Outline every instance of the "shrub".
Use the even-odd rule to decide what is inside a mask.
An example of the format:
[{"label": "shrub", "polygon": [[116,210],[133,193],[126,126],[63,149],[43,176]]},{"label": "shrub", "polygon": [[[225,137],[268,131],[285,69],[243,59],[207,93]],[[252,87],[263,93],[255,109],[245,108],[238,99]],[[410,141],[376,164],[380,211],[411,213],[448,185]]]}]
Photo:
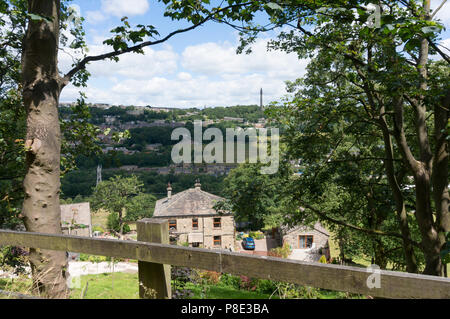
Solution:
[{"label": "shrub", "polygon": [[242,275],[240,277],[240,288],[242,289],[249,290],[253,291],[256,290],[256,281],[249,277]]},{"label": "shrub", "polygon": [[103,256],[91,255],[83,253],[80,253],[79,258],[80,261],[87,261],[95,263],[103,262],[107,261],[108,257]]},{"label": "shrub", "polygon": [[93,226],[92,230],[93,232],[98,231],[101,233],[105,233],[106,231],[105,229],[100,226],[96,226],[98,225],[94,226]]},{"label": "shrub", "polygon": [[259,293],[268,294],[272,294],[277,288],[277,286],[275,282],[271,280],[265,279],[260,279],[256,281],[256,289]]},{"label": "shrub", "polygon": [[326,257],[323,255],[322,255],[319,260],[319,264],[320,263],[326,264],[327,262]]},{"label": "shrub", "polygon": [[226,274],[222,274],[220,278],[220,283],[224,285],[225,286],[237,289],[239,289],[241,284],[241,280],[240,277],[231,275],[232,274],[228,274],[224,273]]},{"label": "shrub", "polygon": [[268,253],[269,256],[284,258],[286,258],[290,255],[291,251],[290,245],[286,242],[285,242],[282,247],[279,247],[271,249]]},{"label": "shrub", "polygon": [[173,282],[172,289],[172,299],[185,299],[193,296],[193,292],[189,289],[185,288],[187,283],[195,281],[195,277],[197,276],[196,271],[192,269],[187,267],[182,267],[173,266],[171,269],[171,277]]},{"label": "shrub", "polygon": [[20,247],[10,246],[4,246],[0,248],[0,266],[2,267],[6,266],[7,267],[11,267],[16,275],[23,273],[25,273],[25,267],[28,263],[28,252]]},{"label": "shrub", "polygon": [[264,234],[260,231],[252,231],[250,232],[249,233],[249,237],[251,237],[255,239],[262,239],[264,238]]},{"label": "shrub", "polygon": [[[119,214],[116,212],[112,212],[114,213],[110,213],[107,218],[107,225],[108,229],[118,232],[120,231],[119,220]],[[124,234],[130,232],[130,228],[129,225],[125,224],[123,226],[123,232]]]},{"label": "shrub", "polygon": [[207,284],[211,285],[215,285],[219,283],[220,279],[220,273],[212,271],[205,271],[200,273],[200,277],[205,280]]}]

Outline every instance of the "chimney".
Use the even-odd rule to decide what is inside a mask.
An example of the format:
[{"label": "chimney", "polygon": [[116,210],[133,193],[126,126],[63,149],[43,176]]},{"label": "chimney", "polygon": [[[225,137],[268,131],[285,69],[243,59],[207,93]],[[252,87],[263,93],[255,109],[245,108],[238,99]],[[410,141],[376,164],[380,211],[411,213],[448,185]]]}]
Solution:
[{"label": "chimney", "polygon": [[167,192],[167,196],[169,200],[171,197],[172,190],[170,182],[168,183]]},{"label": "chimney", "polygon": [[201,188],[200,180],[198,179],[197,178],[195,185],[194,185],[196,190],[200,190]]}]

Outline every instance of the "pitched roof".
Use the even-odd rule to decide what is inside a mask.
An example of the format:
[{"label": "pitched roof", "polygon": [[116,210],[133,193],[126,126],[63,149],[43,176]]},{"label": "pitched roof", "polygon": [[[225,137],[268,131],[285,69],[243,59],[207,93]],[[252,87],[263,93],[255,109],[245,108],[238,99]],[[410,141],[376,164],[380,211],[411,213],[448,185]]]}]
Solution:
[{"label": "pitched roof", "polygon": [[310,230],[315,230],[327,236],[330,236],[330,233],[324,228],[320,222],[316,222],[311,228],[311,226],[303,225],[298,225],[291,227],[285,225],[281,227],[283,232],[285,235],[294,232],[302,233],[303,232],[307,232]]},{"label": "pitched roof", "polygon": [[218,215],[213,206],[219,201],[225,200],[222,197],[203,191],[198,187],[195,188],[191,188],[176,194],[172,195],[170,199],[168,197],[158,200],[156,203],[153,217],[178,217],[187,216]]}]

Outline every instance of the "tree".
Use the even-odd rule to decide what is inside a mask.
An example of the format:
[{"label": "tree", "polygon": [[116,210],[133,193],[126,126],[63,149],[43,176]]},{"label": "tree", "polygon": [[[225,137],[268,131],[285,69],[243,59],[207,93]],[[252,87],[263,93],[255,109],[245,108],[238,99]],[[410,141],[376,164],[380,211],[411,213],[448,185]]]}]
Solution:
[{"label": "tree", "polygon": [[117,215],[118,229],[119,234],[123,235],[123,228],[126,221],[135,221],[140,218],[153,216],[152,215],[156,199],[154,196],[142,192],[143,183],[134,175],[130,177],[122,177],[117,175],[106,181],[103,181],[96,186],[93,193],[91,201],[94,209],[102,208],[108,210],[113,219],[114,215]]},{"label": "tree", "polygon": [[[274,19],[278,25],[290,26],[291,30],[280,34],[278,41],[272,42],[271,48],[295,52],[301,57],[315,57],[308,67],[309,81],[301,85],[292,107],[291,116],[303,117],[302,111],[312,115],[305,124],[325,136],[331,132],[330,126],[337,124],[335,117],[343,119],[347,132],[362,127],[357,123],[364,123],[373,127],[375,136],[379,136],[384,153],[379,159],[383,162],[385,176],[395,203],[399,229],[402,237],[404,252],[409,271],[416,272],[417,266],[414,255],[410,221],[408,216],[406,192],[403,188],[409,175],[413,178],[414,191],[414,220],[420,231],[421,239],[418,245],[425,257],[426,266],[423,273],[437,275],[442,274],[442,263],[439,253],[445,242],[445,233],[450,228],[448,181],[448,111],[450,100],[450,88],[448,84],[448,65],[450,58],[436,45],[442,25],[432,20],[436,13],[430,11],[430,1],[383,1],[381,8],[380,25],[373,27],[367,24],[370,15],[364,7],[366,1],[313,3],[307,1],[283,2],[283,8],[279,7]],[[333,158],[336,144],[323,144],[321,159],[323,165]],[[429,60],[429,54],[439,54],[443,59],[435,63]],[[253,29],[253,33],[243,44],[253,41],[255,34],[261,30]],[[358,13],[358,18],[353,17],[355,9]],[[311,205],[309,211],[315,211]]]},{"label": "tree", "polygon": [[[12,70],[21,69],[16,73],[10,72],[8,76],[15,81],[7,84],[13,86],[26,114],[26,137],[24,141],[25,153],[25,175],[23,185],[24,197],[21,217],[27,230],[51,233],[61,233],[59,200],[61,152],[61,140],[62,136],[58,113],[59,96],[64,87],[70,82],[78,86],[84,86],[89,75],[86,68],[89,63],[106,59],[118,60],[118,56],[131,52],[143,53],[144,47],[162,43],[176,35],[196,28],[210,20],[223,9],[217,8],[214,13],[203,16],[193,8],[180,15],[192,24],[188,27],[176,30],[163,37],[156,39],[159,35],[154,26],[138,25],[133,29],[125,16],[122,20],[123,25],[112,30],[113,37],[103,42],[112,47],[111,52],[96,56],[87,56],[81,19],[76,19],[71,23],[67,20],[74,15],[67,5],[69,1],[53,0],[0,0],[0,10],[7,18],[2,17],[0,22],[7,30],[7,38],[0,44],[4,60]],[[34,292],[51,297],[63,297],[67,295],[65,279],[66,260],[64,252],[31,249],[30,258],[33,274]],[[83,57],[75,62],[72,69],[65,76],[59,73],[57,65],[59,47],[66,45],[81,52]],[[68,43],[68,38],[60,31],[69,29],[74,40]]]},{"label": "tree", "polygon": [[[0,1],[0,10],[1,14],[0,23],[1,28],[0,59],[0,158],[2,165],[0,172],[0,227],[13,228],[20,224],[25,217],[21,209],[24,197],[23,183],[26,172],[26,147],[25,143],[27,110],[24,105],[23,98],[22,72],[21,58],[27,23],[27,19],[36,19],[36,17],[27,13],[27,2],[22,0]],[[68,170],[73,169],[73,153],[79,154],[89,149],[91,151],[96,150],[94,146],[96,131],[94,127],[85,121],[85,107],[80,99],[74,109],[72,120],[64,124],[65,128],[70,128],[74,130],[66,130],[62,142],[63,154],[62,159],[63,173]],[[37,293],[42,291],[40,282],[48,280],[52,282],[51,276],[56,274],[52,271],[44,271],[46,275],[36,276],[42,267],[42,263],[36,262],[36,250],[30,249],[33,275],[42,279],[34,281],[33,289]],[[61,16],[67,15],[67,10],[63,6]],[[55,284],[55,291],[65,285]],[[62,282],[64,275],[61,275],[57,281]],[[42,231],[48,231],[43,226]],[[65,254],[59,254],[62,259]],[[34,188],[39,189],[41,185]],[[38,221],[43,222],[34,216]]]},{"label": "tree", "polygon": [[[441,6],[432,13],[429,0],[417,1],[377,1],[375,10],[370,11],[367,6],[372,1],[323,1],[293,0],[280,2],[253,1],[249,6],[243,1],[232,1],[240,5],[239,9],[222,12],[217,20],[239,30],[242,36],[239,52],[243,52],[246,46],[254,42],[259,33],[284,27],[277,41],[273,41],[268,47],[296,53],[302,58],[311,58],[317,55],[321,56],[322,67],[313,64],[310,72],[325,70],[333,76],[321,81],[323,87],[332,92],[341,93],[337,80],[342,80],[353,89],[353,95],[339,95],[337,111],[342,107],[341,98],[353,98],[353,111],[365,110],[365,118],[358,118],[377,128],[383,142],[384,152],[384,168],[391,195],[395,202],[399,230],[402,237],[405,257],[410,272],[417,272],[405,195],[401,178],[412,177],[415,191],[414,202],[414,217],[421,235],[419,246],[425,257],[426,263],[424,274],[440,275],[442,271],[442,261],[439,253],[445,243],[445,233],[450,227],[448,180],[448,117],[450,102],[450,89],[448,81],[448,66],[450,58],[438,45],[439,35],[443,28],[442,24],[433,20]],[[180,18],[183,7],[183,2],[165,0],[171,3],[171,17]],[[271,20],[265,25],[258,25],[255,18],[259,12],[266,12]],[[205,0],[198,4],[198,11],[206,14],[210,2]],[[331,145],[323,149],[322,157],[325,161],[335,146]],[[327,125],[334,113],[322,113],[324,121],[318,124]],[[430,54],[437,54],[443,59],[437,64],[429,60]],[[324,97],[318,94],[309,102],[320,103]],[[402,161],[406,170],[394,164],[398,160]]]},{"label": "tree", "polygon": [[[252,164],[247,163],[240,165],[236,168],[232,170],[224,180],[223,193],[226,200],[216,204],[215,208],[218,212],[227,211],[234,212],[236,221],[249,221],[252,229],[257,230],[266,227],[277,227],[282,225],[284,221],[282,217],[287,204],[284,200],[288,198],[283,191],[287,182],[282,178],[283,174],[288,175],[289,167],[283,166],[281,170],[276,174],[269,175],[260,173],[262,163]],[[274,216],[279,217],[276,222],[274,220]]]}]

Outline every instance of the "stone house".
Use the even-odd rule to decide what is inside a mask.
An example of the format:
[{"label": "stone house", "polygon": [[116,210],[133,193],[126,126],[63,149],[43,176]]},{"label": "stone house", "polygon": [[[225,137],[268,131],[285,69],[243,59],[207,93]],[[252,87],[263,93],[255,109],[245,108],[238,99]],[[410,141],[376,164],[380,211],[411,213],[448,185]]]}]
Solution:
[{"label": "stone house", "polygon": [[330,233],[318,222],[311,227],[310,226],[300,225],[292,227],[281,227],[280,233],[282,240],[282,244],[287,243],[293,251],[289,258],[306,261],[318,261],[323,254],[329,260],[329,241]]},{"label": "stone house", "polygon": [[156,202],[155,209],[153,215],[154,218],[161,218],[168,219],[169,223],[169,234],[172,241],[176,241],[180,244],[187,243],[192,247],[214,248],[221,249],[229,249],[234,250],[235,236],[235,228],[234,219],[232,214],[218,214],[213,207],[218,201],[224,200],[223,198],[201,190],[201,185],[197,180],[195,187],[176,194],[172,194],[172,189],[169,183],[167,190],[167,197],[161,199]]}]

